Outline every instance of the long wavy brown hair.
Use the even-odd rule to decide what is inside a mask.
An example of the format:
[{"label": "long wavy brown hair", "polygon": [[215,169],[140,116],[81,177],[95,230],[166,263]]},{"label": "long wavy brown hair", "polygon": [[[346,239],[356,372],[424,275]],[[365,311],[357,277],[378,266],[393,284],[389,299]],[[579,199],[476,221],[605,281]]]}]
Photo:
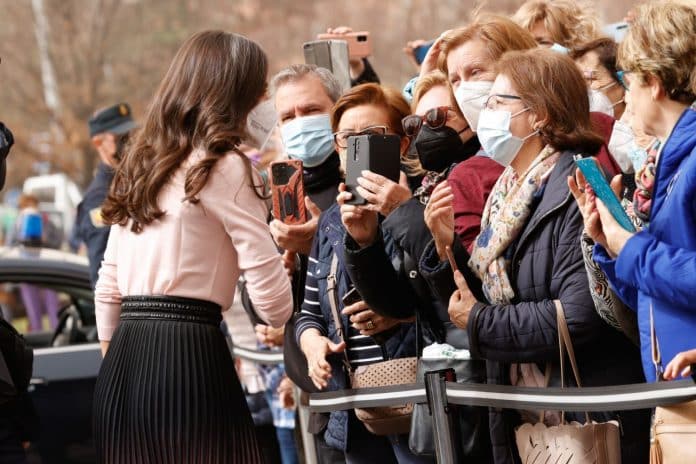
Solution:
[{"label": "long wavy brown hair", "polygon": [[191,167],[186,174],[184,202],[199,203],[197,196],[206,183],[217,161],[224,156],[241,156],[245,161],[248,182],[259,195],[253,180],[251,163],[237,148],[245,136],[247,116],[265,94],[268,63],[266,55],[258,44],[240,35],[219,31],[205,31],[193,35],[181,46],[160,85],[147,112],[143,126],[137,133],[117,171],[108,196],[101,212],[106,223],[124,226],[131,220],[131,230],[138,234],[146,226],[166,215],[158,204],[159,192],[194,149],[202,149],[206,155],[201,161]]}]

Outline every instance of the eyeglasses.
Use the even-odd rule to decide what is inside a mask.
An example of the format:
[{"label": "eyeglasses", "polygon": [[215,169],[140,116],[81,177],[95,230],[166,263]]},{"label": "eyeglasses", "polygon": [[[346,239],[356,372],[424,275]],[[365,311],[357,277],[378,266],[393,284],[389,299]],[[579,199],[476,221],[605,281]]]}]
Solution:
[{"label": "eyeglasses", "polygon": [[423,116],[417,115],[410,115],[402,119],[402,126],[406,135],[410,137],[416,136],[419,132],[423,123],[427,124],[430,128],[435,129],[443,127],[455,114],[454,110],[448,106],[441,106],[428,110]]},{"label": "eyeglasses", "polygon": [[484,108],[494,110],[501,104],[506,100],[511,100],[522,101],[521,97],[515,95],[501,94],[491,94],[486,101]]},{"label": "eyeglasses", "polygon": [[345,149],[348,145],[347,141],[348,137],[364,135],[385,135],[390,129],[386,126],[371,126],[358,131],[351,131],[349,130],[339,131],[333,134],[335,144],[340,148]]}]

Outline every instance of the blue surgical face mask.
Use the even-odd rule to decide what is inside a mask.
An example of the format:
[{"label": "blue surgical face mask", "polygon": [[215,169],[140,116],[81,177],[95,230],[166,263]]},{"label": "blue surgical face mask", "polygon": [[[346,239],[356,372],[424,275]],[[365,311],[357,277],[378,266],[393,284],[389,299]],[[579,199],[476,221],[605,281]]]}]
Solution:
[{"label": "blue surgical face mask", "polygon": [[477,134],[482,147],[487,155],[500,164],[505,167],[509,166],[514,159],[526,140],[539,132],[535,131],[524,138],[515,137],[510,131],[511,118],[528,111],[528,107],[514,114],[508,111],[498,110],[491,110],[486,108],[481,111],[478,123]]},{"label": "blue surgical face mask", "polygon": [[328,114],[321,114],[296,118],[282,126],[280,130],[282,139],[287,155],[291,158],[301,160],[304,167],[316,167],[325,161],[334,151],[333,135],[331,129],[330,118]]}]

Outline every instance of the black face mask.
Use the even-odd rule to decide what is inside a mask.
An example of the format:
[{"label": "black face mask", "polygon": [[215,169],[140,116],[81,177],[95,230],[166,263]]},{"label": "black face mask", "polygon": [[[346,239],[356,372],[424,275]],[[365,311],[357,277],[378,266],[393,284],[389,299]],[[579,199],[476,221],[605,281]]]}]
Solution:
[{"label": "black face mask", "polygon": [[453,129],[447,126],[433,129],[426,125],[423,125],[415,140],[415,145],[421,164],[423,168],[430,171],[441,172],[455,163],[461,162],[477,153],[480,148],[480,144],[477,137],[473,137],[465,143],[460,139],[459,134]]}]

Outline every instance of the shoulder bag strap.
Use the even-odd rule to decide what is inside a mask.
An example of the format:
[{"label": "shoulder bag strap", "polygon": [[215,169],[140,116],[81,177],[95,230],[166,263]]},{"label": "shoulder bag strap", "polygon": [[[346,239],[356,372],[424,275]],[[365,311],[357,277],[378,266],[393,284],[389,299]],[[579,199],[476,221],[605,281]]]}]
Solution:
[{"label": "shoulder bag strap", "polygon": [[[554,300],[557,316],[557,326],[559,341],[560,364],[561,372],[561,387],[565,389],[565,351],[567,351],[578,389],[582,387],[578,368],[575,355],[562,304],[559,300]],[[587,424],[591,422],[590,420],[589,413],[585,412]]]},{"label": "shoulder bag strap", "polygon": [[652,302],[650,304],[650,323],[651,343],[651,347],[652,361],[655,368],[656,381],[662,380],[662,373],[663,375],[661,355],[659,348],[659,344],[657,339],[654,321],[654,314]]},{"label": "shoulder bag strap", "polygon": [[[346,342],[343,332],[343,327],[341,318],[338,312],[337,281],[338,259],[337,255],[334,253],[332,257],[330,272],[327,278],[327,289],[331,311],[339,338],[342,342]],[[351,369],[347,352],[347,345],[343,352],[344,356],[344,365],[349,373]]]}]

